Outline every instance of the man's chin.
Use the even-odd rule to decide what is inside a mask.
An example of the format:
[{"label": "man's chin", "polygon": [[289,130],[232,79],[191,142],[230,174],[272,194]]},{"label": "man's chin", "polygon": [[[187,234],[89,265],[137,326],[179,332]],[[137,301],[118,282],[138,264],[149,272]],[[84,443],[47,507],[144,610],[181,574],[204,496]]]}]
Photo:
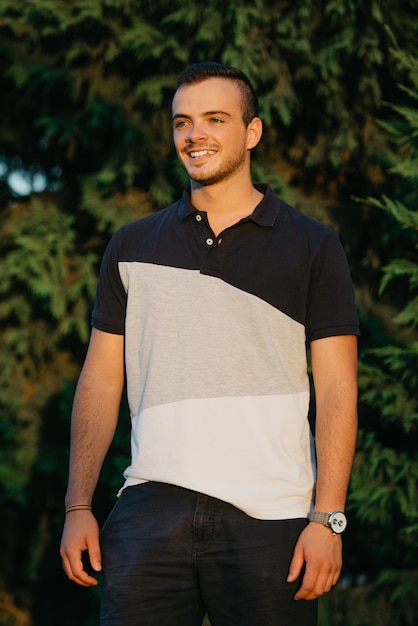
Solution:
[{"label": "man's chin", "polygon": [[220,183],[230,177],[227,175],[222,175],[218,174],[210,176],[206,175],[207,176],[191,175],[189,174],[192,184],[194,188],[205,187],[215,185]]}]

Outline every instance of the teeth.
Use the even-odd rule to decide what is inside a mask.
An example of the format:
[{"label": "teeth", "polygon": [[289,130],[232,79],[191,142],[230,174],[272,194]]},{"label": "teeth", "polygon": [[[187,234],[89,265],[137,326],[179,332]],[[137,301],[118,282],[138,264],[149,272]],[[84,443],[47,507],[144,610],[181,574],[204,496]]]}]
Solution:
[{"label": "teeth", "polygon": [[200,157],[202,156],[215,154],[215,151],[207,150],[203,150],[199,151],[195,151],[190,153],[190,156],[193,158]]}]

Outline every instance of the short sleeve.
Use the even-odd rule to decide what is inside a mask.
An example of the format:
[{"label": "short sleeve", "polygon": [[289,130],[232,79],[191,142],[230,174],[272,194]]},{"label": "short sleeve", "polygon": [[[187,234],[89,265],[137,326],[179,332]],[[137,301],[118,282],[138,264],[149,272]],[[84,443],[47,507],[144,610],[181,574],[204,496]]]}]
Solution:
[{"label": "short sleeve", "polygon": [[108,333],[117,334],[125,334],[125,319],[127,296],[126,291],[121,280],[119,270],[120,250],[121,244],[120,232],[117,232],[110,241],[104,253],[101,265],[95,303],[92,315],[91,323],[93,327]]},{"label": "short sleeve", "polygon": [[359,321],[355,305],[354,292],[348,264],[344,250],[336,233],[330,232],[321,245],[311,267],[307,304],[306,333],[308,342],[322,338],[340,335],[359,335]]}]

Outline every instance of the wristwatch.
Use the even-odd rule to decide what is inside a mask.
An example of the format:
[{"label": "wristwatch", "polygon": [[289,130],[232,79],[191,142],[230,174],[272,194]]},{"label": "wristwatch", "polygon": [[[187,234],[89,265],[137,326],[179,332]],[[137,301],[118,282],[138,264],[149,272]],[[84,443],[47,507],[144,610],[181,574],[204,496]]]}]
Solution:
[{"label": "wristwatch", "polygon": [[309,521],[319,523],[331,529],[334,534],[340,534],[344,532],[347,526],[347,519],[345,515],[342,511],[337,510],[332,512],[323,512],[313,511],[308,514]]}]

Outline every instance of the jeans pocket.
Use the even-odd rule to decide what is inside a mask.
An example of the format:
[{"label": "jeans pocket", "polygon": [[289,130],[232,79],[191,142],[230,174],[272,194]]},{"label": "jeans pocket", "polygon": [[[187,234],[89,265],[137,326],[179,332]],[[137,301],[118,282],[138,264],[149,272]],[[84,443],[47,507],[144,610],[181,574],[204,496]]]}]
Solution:
[{"label": "jeans pocket", "polygon": [[123,491],[120,496],[117,499],[108,515],[103,524],[100,531],[100,535],[101,541],[104,537],[104,535],[109,526],[116,515],[118,509],[120,508],[121,500],[123,496]]}]

